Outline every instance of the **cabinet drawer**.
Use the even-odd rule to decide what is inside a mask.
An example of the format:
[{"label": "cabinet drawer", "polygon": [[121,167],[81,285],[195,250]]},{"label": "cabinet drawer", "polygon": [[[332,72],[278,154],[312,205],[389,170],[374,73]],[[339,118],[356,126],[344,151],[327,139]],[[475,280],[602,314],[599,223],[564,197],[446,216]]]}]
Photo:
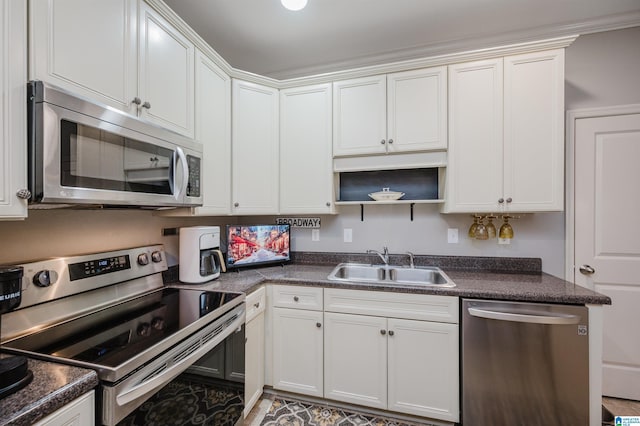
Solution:
[{"label": "cabinet drawer", "polygon": [[277,307],[323,311],[323,289],[316,287],[294,286],[286,286],[276,285],[273,289],[273,306]]},{"label": "cabinet drawer", "polygon": [[458,297],[448,296],[397,293],[353,290],[326,288],[324,294],[325,312],[335,312],[378,316],[452,323],[458,323]]},{"label": "cabinet drawer", "polygon": [[246,296],[246,321],[247,323],[265,310],[266,302],[266,295],[265,288],[261,287]]}]

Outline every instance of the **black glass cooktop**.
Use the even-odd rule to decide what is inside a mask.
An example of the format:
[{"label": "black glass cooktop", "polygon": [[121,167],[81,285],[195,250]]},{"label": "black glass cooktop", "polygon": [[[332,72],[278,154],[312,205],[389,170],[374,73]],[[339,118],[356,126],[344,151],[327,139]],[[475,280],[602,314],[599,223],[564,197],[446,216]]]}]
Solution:
[{"label": "black glass cooktop", "polygon": [[157,343],[179,332],[201,318],[208,316],[213,320],[228,311],[222,307],[241,295],[237,293],[229,293],[205,291],[193,289],[162,289],[74,320],[7,343],[3,347],[16,349],[53,357],[86,362],[107,367],[116,367]]}]

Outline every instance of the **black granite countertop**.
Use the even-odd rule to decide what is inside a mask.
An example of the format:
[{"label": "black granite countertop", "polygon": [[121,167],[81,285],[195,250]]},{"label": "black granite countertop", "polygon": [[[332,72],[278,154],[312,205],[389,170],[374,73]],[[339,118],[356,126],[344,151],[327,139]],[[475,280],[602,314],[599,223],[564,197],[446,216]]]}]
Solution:
[{"label": "black granite countertop", "polygon": [[[54,412],[99,385],[97,373],[92,370],[32,359],[28,359],[28,367],[33,373],[34,377],[29,385],[15,393],[0,400],[0,426],[10,425],[14,426],[31,425],[48,415]],[[10,356],[3,353],[0,357]]]},{"label": "black granite countertop", "polygon": [[[242,292],[248,293],[266,282],[279,284],[317,286],[339,288],[424,294],[446,295],[470,298],[584,305],[585,304],[611,304],[611,298],[578,285],[558,278],[540,271],[541,265],[539,259],[527,259],[430,256],[416,256],[416,266],[439,266],[456,285],[452,287],[427,286],[396,284],[384,284],[357,282],[340,282],[328,280],[327,276],[339,262],[356,262],[360,263],[375,262],[375,258],[360,255],[316,254],[316,256],[299,256],[295,263],[279,266],[233,271],[222,274],[218,279],[202,284],[173,283],[172,286],[199,287],[208,290],[216,290]],[[391,256],[391,264],[402,264],[402,258]]]}]

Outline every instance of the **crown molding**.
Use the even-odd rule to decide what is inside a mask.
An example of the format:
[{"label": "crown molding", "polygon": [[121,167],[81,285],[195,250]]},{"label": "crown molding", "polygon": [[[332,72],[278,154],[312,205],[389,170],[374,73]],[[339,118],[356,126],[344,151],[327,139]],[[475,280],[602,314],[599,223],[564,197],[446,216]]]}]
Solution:
[{"label": "crown molding", "polygon": [[434,66],[447,65],[453,63],[492,58],[499,56],[532,52],[567,47],[581,34],[586,34],[640,26],[640,12],[606,16],[599,19],[561,25],[539,27],[522,31],[490,35],[485,37],[461,39],[393,51],[377,55],[364,56],[344,61],[304,68],[271,72],[266,76],[234,68],[168,6],[161,0],[144,0],[164,18],[194,43],[196,47],[213,61],[231,77],[279,89],[332,82],[333,81]]}]

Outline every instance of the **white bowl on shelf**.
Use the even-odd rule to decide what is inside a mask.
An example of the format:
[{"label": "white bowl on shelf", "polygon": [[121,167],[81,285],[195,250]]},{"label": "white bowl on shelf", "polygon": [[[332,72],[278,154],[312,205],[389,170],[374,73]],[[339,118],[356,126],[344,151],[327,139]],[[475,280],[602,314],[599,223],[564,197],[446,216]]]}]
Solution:
[{"label": "white bowl on shelf", "polygon": [[368,194],[369,197],[376,201],[389,201],[398,200],[403,197],[406,193],[395,191],[390,191],[390,188],[384,188],[380,191]]}]

